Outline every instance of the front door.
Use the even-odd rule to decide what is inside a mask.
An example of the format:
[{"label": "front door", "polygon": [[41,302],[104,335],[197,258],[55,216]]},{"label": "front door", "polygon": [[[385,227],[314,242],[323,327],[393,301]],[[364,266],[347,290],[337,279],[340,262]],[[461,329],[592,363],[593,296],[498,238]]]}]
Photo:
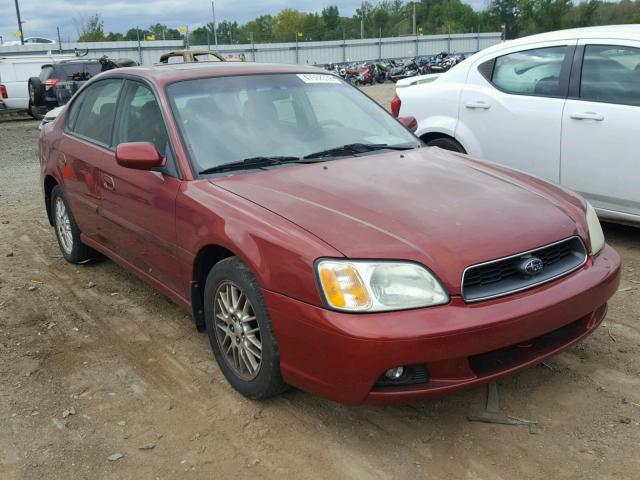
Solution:
[{"label": "front door", "polygon": [[634,220],[626,215],[640,217],[640,137],[638,128],[640,124],[640,41],[614,41],[581,41],[578,52],[583,53],[583,58],[578,58],[572,75],[576,75],[575,88],[565,106],[562,124],[562,184],[584,195],[603,216]]},{"label": "front door", "polygon": [[158,171],[136,170],[120,166],[115,159],[101,165],[102,216],[104,225],[112,232],[110,248],[134,266],[172,290],[179,291],[179,273],[176,252],[175,201],[181,182],[177,177],[164,121],[157,101],[150,87],[140,82],[126,81],[114,129],[114,147],[121,143],[134,142],[152,142],[161,154],[167,157],[166,166]]},{"label": "front door", "polygon": [[566,41],[542,45],[534,49],[509,51],[489,60],[483,59],[471,68],[459,103],[459,121],[456,128],[456,136],[475,138],[475,142],[467,142],[468,153],[479,158],[511,167],[557,182],[559,181],[560,145],[560,127],[568,80],[568,74],[573,46]]}]

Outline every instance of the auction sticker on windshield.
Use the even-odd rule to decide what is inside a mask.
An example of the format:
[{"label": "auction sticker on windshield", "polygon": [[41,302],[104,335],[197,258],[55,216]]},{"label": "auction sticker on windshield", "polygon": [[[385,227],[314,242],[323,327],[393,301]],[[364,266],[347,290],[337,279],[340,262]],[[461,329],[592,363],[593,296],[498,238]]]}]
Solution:
[{"label": "auction sticker on windshield", "polygon": [[337,84],[341,83],[339,79],[333,75],[319,74],[298,74],[297,76],[306,83],[337,83]]}]

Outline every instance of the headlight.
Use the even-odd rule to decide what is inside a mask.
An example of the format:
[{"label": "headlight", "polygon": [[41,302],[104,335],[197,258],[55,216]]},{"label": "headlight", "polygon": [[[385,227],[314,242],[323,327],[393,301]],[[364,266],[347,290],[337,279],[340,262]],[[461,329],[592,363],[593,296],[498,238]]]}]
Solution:
[{"label": "headlight", "polygon": [[337,310],[357,312],[362,311],[389,311],[431,306],[448,303],[449,297],[437,279],[425,268],[416,264],[391,261],[377,261],[322,260],[317,263],[318,278],[322,292],[328,305]]},{"label": "headlight", "polygon": [[586,217],[588,225],[591,248],[591,253],[594,255],[598,253],[603,247],[605,242],[603,231],[595,210],[590,203],[587,202]]}]

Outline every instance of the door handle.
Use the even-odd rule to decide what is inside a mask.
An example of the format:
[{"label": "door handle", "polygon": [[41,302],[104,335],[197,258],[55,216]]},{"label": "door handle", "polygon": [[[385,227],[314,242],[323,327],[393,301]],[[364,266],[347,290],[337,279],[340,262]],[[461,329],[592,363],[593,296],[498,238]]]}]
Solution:
[{"label": "door handle", "polygon": [[465,103],[465,107],[469,109],[489,109],[491,106],[487,103],[483,101],[471,101]]},{"label": "door handle", "polygon": [[105,175],[103,175],[102,179],[103,187],[107,190],[114,191],[115,189],[115,184],[114,180],[111,176]]},{"label": "door handle", "polygon": [[578,113],[574,113],[570,115],[570,118],[577,120],[587,120],[602,121],[604,120],[604,116],[600,114],[593,112],[580,112]]}]

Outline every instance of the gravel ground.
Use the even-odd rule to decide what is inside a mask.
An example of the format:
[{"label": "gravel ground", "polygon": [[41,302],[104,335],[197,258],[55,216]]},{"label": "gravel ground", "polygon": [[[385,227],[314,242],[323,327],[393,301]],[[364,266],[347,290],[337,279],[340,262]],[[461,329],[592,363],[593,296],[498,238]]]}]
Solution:
[{"label": "gravel ground", "polygon": [[[471,423],[467,416],[485,415],[487,389],[483,387],[412,406],[387,408],[345,407],[295,390],[263,403],[246,400],[229,387],[213,360],[206,336],[197,333],[188,314],[110,261],[80,267],[64,263],[46,219],[39,186],[36,121],[15,119],[0,121],[0,479],[157,478],[289,478],[574,479],[595,478],[636,479],[640,477],[640,332],[637,324],[640,311],[640,230],[619,226],[605,226],[608,241],[621,253],[624,262],[623,279],[604,326],[582,343],[545,363],[499,382],[499,418],[516,417],[537,421],[536,427]],[[390,86],[369,87],[364,90],[386,106],[394,90]]]}]

